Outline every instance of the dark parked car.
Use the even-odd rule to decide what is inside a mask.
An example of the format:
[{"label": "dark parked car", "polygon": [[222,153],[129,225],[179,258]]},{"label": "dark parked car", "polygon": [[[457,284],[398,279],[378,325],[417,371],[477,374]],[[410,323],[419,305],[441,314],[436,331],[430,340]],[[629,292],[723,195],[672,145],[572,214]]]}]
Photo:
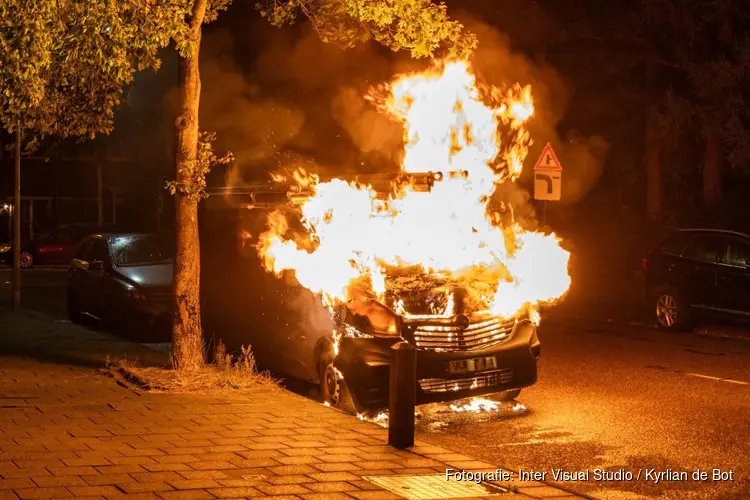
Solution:
[{"label": "dark parked car", "polygon": [[121,331],[134,340],[157,342],[169,340],[171,321],[171,301],[173,274],[173,246],[165,236],[153,234],[96,234],[87,237],[81,242],[70,265],[67,295],[69,316],[72,322],[84,322],[89,318]]},{"label": "dark parked car", "polygon": [[[278,277],[265,271],[256,251],[257,236],[266,229],[266,208],[288,207],[292,218],[297,217],[285,194],[266,202],[259,195],[251,199],[245,191],[236,193],[237,203],[233,204],[235,193],[221,192],[222,196],[209,199],[201,226],[203,325],[209,341],[221,339],[231,351],[250,344],[261,367],[277,373],[318,384],[324,402],[352,411],[377,411],[388,406],[390,351],[395,343],[405,340],[417,349],[417,403],[448,401],[494,393],[496,399],[509,400],[516,397],[521,389],[536,383],[540,344],[536,327],[527,314],[504,318],[459,305],[447,315],[431,313],[432,301],[444,301],[450,293],[461,294],[461,289],[439,289],[428,284],[426,288],[398,294],[410,314],[400,314],[377,300],[361,298],[342,304],[333,317],[314,294],[299,285],[290,273]],[[404,281],[409,282],[414,277],[405,275]]]},{"label": "dark parked car", "polygon": [[697,317],[708,316],[743,318],[750,319],[750,235],[734,231],[701,229],[684,229],[670,233],[650,252],[643,259],[646,292],[658,325],[667,330],[682,330],[689,329]]},{"label": "dark parked car", "polygon": [[[80,241],[87,235],[100,232],[116,232],[117,226],[113,224],[101,224],[78,223],[63,225],[41,234],[30,241],[22,242],[21,249],[21,268],[28,268],[38,264],[69,264]],[[0,245],[0,254],[5,263],[11,265],[13,257],[12,244]]]}]

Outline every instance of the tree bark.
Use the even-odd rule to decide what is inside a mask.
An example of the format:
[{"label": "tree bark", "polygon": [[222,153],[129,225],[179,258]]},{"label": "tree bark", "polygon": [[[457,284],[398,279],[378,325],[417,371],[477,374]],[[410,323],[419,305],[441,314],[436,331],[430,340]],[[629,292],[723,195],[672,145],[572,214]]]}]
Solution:
[{"label": "tree bark", "polygon": [[20,266],[21,244],[21,149],[21,138],[20,121],[18,121],[15,137],[14,190],[13,221],[13,263],[12,286],[12,306],[13,310],[20,310],[21,294],[20,287],[21,281]]},{"label": "tree bark", "polygon": [[717,205],[721,202],[723,197],[722,186],[722,166],[720,138],[717,132],[713,131],[708,134],[706,141],[706,153],[705,162],[703,170],[703,185],[702,194],[704,206],[709,207],[713,207]]},{"label": "tree bark", "polygon": [[656,105],[652,104],[647,111],[645,158],[647,183],[647,209],[648,215],[651,220],[658,220],[663,215],[663,183],[661,161],[661,143],[657,121],[658,117]]},{"label": "tree bark", "polygon": [[[203,364],[202,334],[200,308],[200,254],[198,224],[197,197],[179,191],[175,194],[176,222],[176,253],[174,271],[174,306],[172,362],[175,369],[182,371],[190,371],[200,368]],[[177,122],[176,181],[181,185],[194,187],[194,180],[191,174],[196,161],[199,133],[198,115],[201,89],[199,70],[199,56],[201,37],[201,28],[206,9],[206,0],[195,0],[190,25],[191,46],[188,53],[180,57],[179,64],[180,94],[181,106]]]}]

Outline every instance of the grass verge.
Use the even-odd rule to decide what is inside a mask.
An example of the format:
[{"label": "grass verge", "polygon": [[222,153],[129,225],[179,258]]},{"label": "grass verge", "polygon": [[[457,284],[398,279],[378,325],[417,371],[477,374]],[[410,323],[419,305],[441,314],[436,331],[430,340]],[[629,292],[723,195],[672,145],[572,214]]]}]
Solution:
[{"label": "grass verge", "polygon": [[195,393],[223,391],[239,391],[266,390],[276,388],[279,382],[268,373],[259,371],[250,346],[242,346],[240,354],[236,357],[227,353],[223,342],[218,342],[215,348],[214,361],[205,365],[200,369],[188,372],[181,372],[170,368],[158,367],[144,367],[126,359],[107,359],[104,369],[105,373],[121,382],[126,382],[142,389],[156,392]]}]

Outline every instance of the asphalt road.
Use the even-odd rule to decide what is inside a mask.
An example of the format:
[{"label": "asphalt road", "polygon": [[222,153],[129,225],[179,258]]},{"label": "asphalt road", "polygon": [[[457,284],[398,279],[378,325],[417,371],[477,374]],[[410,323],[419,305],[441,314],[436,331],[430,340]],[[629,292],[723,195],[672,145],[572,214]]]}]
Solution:
[{"label": "asphalt road", "polygon": [[[546,481],[554,483],[553,468],[568,472],[589,471],[589,481],[567,481],[555,483],[572,491],[606,499],[656,498],[665,499],[749,499],[750,495],[750,341],[730,338],[718,338],[701,334],[667,334],[654,329],[626,324],[586,324],[582,321],[557,319],[543,322],[539,332],[543,343],[538,384],[523,391],[516,403],[502,404],[497,411],[476,413],[454,412],[447,404],[419,408],[418,436],[512,470],[546,472]],[[36,270],[23,271],[23,306],[65,319],[65,270]],[[11,270],[0,268],[0,308],[9,305]],[[612,475],[633,473],[633,480],[594,481],[597,468]],[[665,475],[657,484],[654,474],[687,471],[688,481],[669,480]],[[732,480],[713,482],[713,469],[719,469]],[[708,473],[707,481],[695,481],[690,476],[699,469]]]}]

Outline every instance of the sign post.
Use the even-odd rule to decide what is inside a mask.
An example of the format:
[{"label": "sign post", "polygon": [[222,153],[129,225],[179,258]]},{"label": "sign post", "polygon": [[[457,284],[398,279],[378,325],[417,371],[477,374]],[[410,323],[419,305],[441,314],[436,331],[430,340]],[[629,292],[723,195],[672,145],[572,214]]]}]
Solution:
[{"label": "sign post", "polygon": [[557,201],[561,200],[562,176],[562,166],[555,153],[550,143],[547,143],[534,167],[534,199],[543,201],[543,224],[546,224],[546,204],[548,200]]}]

